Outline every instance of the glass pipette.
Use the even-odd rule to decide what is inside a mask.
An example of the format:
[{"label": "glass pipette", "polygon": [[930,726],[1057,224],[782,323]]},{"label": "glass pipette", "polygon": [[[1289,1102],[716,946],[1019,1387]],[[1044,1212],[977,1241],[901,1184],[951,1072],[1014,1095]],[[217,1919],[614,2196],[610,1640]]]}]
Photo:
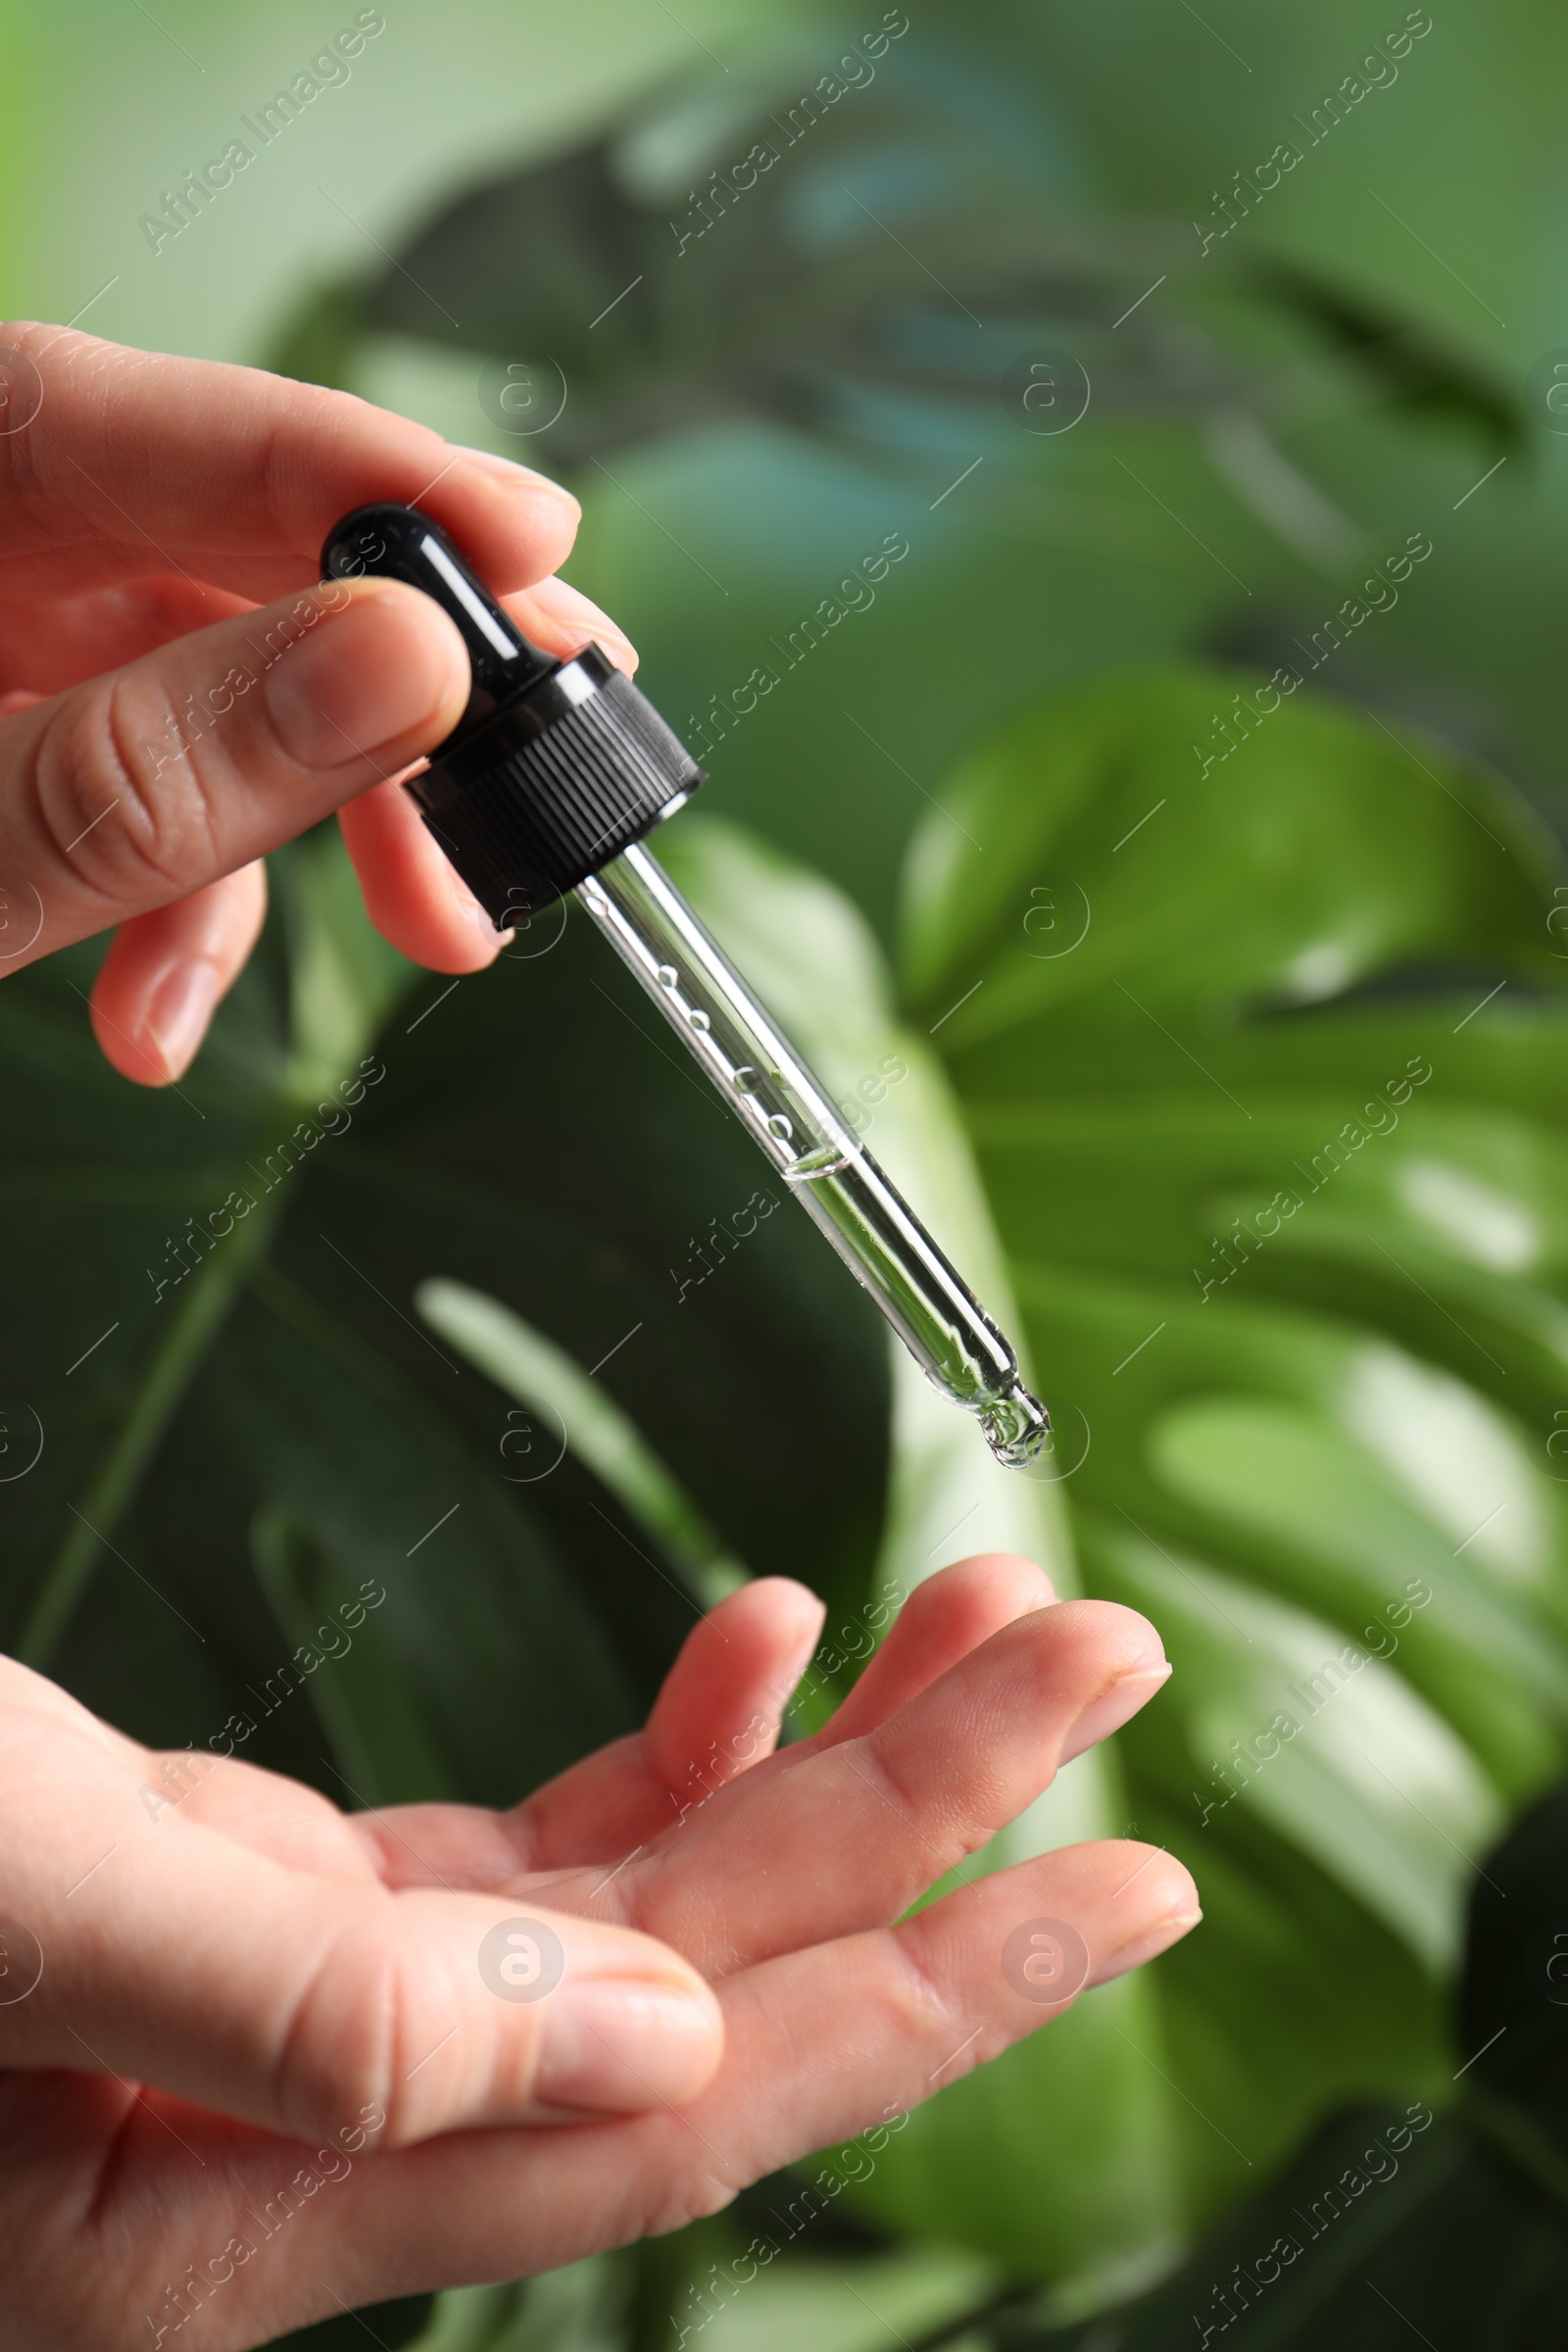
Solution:
[{"label": "glass pipette", "polygon": [[704,776],[648,701],[592,646],[562,663],[524,639],[444,534],[416,509],[386,504],[357,510],[334,528],[322,557],[326,576],[398,576],[435,597],[463,631],[473,668],[473,694],[460,725],[408,786],[429,831],[502,930],[573,893],[937,1388],[976,1416],[995,1456],[1009,1467],[1026,1467],[1049,1443],[1049,1415],[1022,1385],[1016,1354],[648,850],[642,837],[682,805]]}]

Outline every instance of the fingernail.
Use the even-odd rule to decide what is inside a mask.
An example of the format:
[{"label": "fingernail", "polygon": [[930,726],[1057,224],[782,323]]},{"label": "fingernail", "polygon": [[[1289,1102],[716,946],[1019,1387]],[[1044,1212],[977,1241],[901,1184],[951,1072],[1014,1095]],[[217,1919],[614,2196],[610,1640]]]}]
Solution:
[{"label": "fingernail", "polygon": [[623,654],[625,661],[616,664],[634,672],[640,658],[636,649],[617,624],[581,591],[558,576],[551,576],[525,591],[530,603],[564,629],[580,638],[596,642],[612,659]]},{"label": "fingernail", "polygon": [[719,2042],[718,2005],[704,1984],[685,1987],[615,1979],[566,1980],[546,2004],[543,2042],[532,2095],[546,2105],[594,2111],[634,2112],[669,2102],[678,2105],[696,2096],[711,2076]]},{"label": "fingernail", "polygon": [[1096,1985],[1108,1982],[1158,1955],[1200,1923],[1203,1915],[1200,1907],[1190,1904],[1140,1934],[1103,1961],[1097,1961],[1090,1982]]},{"label": "fingernail", "polygon": [[1062,1765],[1123,1727],[1169,1678],[1173,1668],[1167,1661],[1155,1668],[1135,1670],[1122,1674],[1088,1703],[1068,1733],[1057,1762]]},{"label": "fingernail", "polygon": [[394,582],[355,583],[346,604],[326,611],[272,661],[264,677],[266,710],[285,754],[307,768],[328,769],[383,755],[402,761],[430,747],[455,717],[469,688],[468,664],[457,627],[432,600]]},{"label": "fingernail", "polygon": [[180,1077],[199,1049],[220,994],[220,973],[212,962],[204,958],[176,965],[156,987],[141,1024],[139,1041],[162,1064],[170,1080]]}]

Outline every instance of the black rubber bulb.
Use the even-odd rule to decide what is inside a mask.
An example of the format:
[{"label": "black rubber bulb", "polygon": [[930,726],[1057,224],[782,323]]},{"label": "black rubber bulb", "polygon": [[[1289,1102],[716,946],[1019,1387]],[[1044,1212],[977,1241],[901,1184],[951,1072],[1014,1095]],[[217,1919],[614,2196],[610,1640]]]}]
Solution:
[{"label": "black rubber bulb", "polygon": [[416,509],[384,501],[364,506],[344,516],[329,535],[322,552],[322,575],[336,579],[370,575],[401,580],[422,591],[443,607],[464,634],[473,684],[464,717],[448,743],[459,740],[507,703],[561,667],[559,661],[527,640],[507,615],[441,528]]},{"label": "black rubber bulb", "polygon": [[656,710],[594,644],[564,662],[524,638],[444,531],[416,509],[389,502],[360,507],[338,520],[322,548],[325,578],[385,577],[405,581],[436,601],[461,630],[470,662],[471,694],[459,724],[407,785],[428,829],[499,928],[510,928],[573,888],[674,811],[705,777]]}]

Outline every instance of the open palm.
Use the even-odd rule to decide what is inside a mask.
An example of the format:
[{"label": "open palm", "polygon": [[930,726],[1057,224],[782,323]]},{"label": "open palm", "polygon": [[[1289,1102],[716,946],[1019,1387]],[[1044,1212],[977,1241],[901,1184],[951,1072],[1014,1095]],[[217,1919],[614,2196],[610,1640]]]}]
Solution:
[{"label": "open palm", "polygon": [[[1058,1602],[1028,1562],[993,1555],[948,1568],[916,1592],[843,1708],[820,1734],[773,1753],[780,1711],[818,1639],[820,1607],[802,1586],[771,1578],[741,1589],[693,1631],[642,1733],[600,1751],[506,1814],[442,1804],[347,1817],[311,1789],[239,1762],[152,1755],[20,1665],[0,1666],[0,2238],[12,2249],[0,2342],[31,2351],[187,2340],[223,2352],[356,2304],[441,2285],[524,2276],[710,2213],[778,2165],[896,2116],[1062,2010],[1082,1980],[1099,1984],[1173,1942],[1200,1915],[1189,1875],[1161,1851],[1110,1840],[1066,1849],[989,1877],[906,1919],[910,1902],[1031,1802],[1060,1764],[1126,1721],[1169,1672],[1148,1622],[1108,1602]],[[1077,1932],[1088,1961],[1056,1981],[1006,1963],[1008,1935],[1044,1917]]]}]

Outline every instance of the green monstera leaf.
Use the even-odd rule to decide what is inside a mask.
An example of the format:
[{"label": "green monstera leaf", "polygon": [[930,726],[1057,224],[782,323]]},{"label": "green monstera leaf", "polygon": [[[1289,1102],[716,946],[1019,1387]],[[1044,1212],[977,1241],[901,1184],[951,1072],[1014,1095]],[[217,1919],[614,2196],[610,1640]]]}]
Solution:
[{"label": "green monstera leaf", "polygon": [[996,1221],[1035,1368],[1082,1455],[1063,1491],[1085,1586],[1152,1613],[1178,1669],[1160,1702],[1116,1741],[1129,1816],[1192,1866],[1205,1897],[1205,1927],[1151,1972],[1165,2136],[1183,2217],[1194,2222],[1254,2184],[1303,2132],[1347,2100],[1446,2088],[1457,2061],[1444,2021],[1470,1871],[1508,1812],[1560,1768],[1568,1720],[1568,1439],[1560,1068],[1567,1043],[1555,856],[1514,795],[1427,741],[1248,678],[1185,673],[1120,682],[1029,717],[968,761],[913,848],[906,928],[907,992],[943,1059]]}]

